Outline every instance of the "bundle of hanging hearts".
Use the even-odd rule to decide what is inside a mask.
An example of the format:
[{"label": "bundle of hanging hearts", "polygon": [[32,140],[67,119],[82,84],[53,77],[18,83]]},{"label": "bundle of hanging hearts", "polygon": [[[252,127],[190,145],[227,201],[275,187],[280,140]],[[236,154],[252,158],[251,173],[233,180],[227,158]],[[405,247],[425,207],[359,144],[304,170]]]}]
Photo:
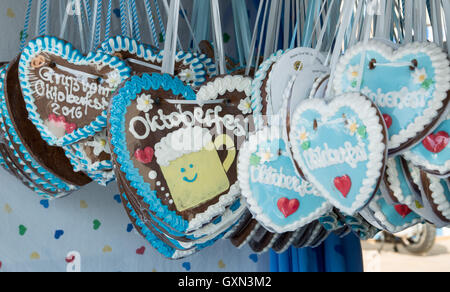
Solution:
[{"label": "bundle of hanging hearts", "polygon": [[[384,42],[370,41],[353,46],[341,58],[331,79],[323,57],[307,47],[277,52],[261,65],[253,80],[237,73],[217,76],[213,62],[207,56],[181,52],[176,55],[175,75],[160,74],[162,54],[129,38],[117,37],[106,40],[95,53],[84,56],[65,41],[45,36],[30,41],[18,57],[1,69],[1,165],[34,191],[45,198],[57,198],[68,194],[93,180],[103,185],[116,179],[123,200],[124,208],[138,231],[164,256],[174,259],[186,257],[211,245],[221,238],[228,238],[237,248],[248,244],[257,254],[271,249],[281,253],[290,247],[318,246],[332,232],[340,236],[353,232],[363,239],[370,238],[379,230],[397,232],[426,221],[440,227],[450,225],[448,105],[450,88],[449,56],[433,43],[412,43],[396,49]],[[333,91],[332,98],[323,99],[326,91]]]}]

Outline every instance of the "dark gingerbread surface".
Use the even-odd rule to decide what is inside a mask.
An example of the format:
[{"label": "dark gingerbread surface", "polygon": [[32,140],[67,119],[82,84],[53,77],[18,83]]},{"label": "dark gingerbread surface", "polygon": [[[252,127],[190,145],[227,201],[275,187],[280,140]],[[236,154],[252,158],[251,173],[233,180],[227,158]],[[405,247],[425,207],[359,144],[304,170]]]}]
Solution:
[{"label": "dark gingerbread surface", "polygon": [[28,118],[28,112],[26,109],[18,79],[18,58],[11,63],[7,72],[5,86],[5,101],[15,129],[23,145],[34,159],[43,167],[63,180],[78,186],[82,186],[92,182],[85,174],[74,172],[69,160],[66,156],[62,148],[50,146],[42,139],[40,134],[34,125]]}]

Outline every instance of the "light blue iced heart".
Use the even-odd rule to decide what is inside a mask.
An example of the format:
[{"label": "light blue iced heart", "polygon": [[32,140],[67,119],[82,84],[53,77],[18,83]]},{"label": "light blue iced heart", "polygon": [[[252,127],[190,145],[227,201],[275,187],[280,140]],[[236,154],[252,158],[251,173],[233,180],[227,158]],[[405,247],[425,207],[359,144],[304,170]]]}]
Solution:
[{"label": "light blue iced heart", "polygon": [[[450,144],[445,147],[442,151],[436,152],[431,151],[426,148],[424,142],[422,142],[404,154],[405,158],[410,161],[415,165],[427,171],[435,174],[441,176],[446,176],[450,174]],[[446,133],[448,136],[450,133],[450,117],[446,117],[448,118],[443,122],[440,125],[434,132],[435,135],[439,133]]]},{"label": "light blue iced heart", "polygon": [[[254,214],[257,220],[270,230],[279,233],[292,232],[316,220],[329,211],[332,206],[319,193],[317,189],[298,175],[294,167],[292,160],[287,152],[286,143],[275,132],[268,136],[269,129],[265,128],[251,137],[240,152],[238,172],[241,189],[249,204],[250,211]],[[291,209],[288,202],[295,204]]]},{"label": "light blue iced heart", "polygon": [[301,104],[294,114],[293,127],[290,136],[294,156],[306,178],[318,188],[321,194],[325,197],[336,207],[348,214],[352,214],[364,207],[375,193],[383,171],[386,149],[384,142],[385,137],[384,128],[380,117],[370,100],[357,93],[343,95],[335,99],[329,105],[321,100],[310,100]]},{"label": "light blue iced heart", "polygon": [[[359,44],[349,50],[341,60],[339,64],[333,86],[336,93],[358,91],[358,80],[362,78],[360,91],[375,102],[386,119],[389,129],[389,148],[390,154],[395,154],[409,146],[418,135],[426,135],[425,129],[430,125],[436,122],[440,115],[439,111],[447,102],[447,92],[450,88],[450,71],[447,56],[440,48],[433,44],[417,43],[410,44],[395,51],[385,44],[377,41],[372,41],[367,45]],[[360,66],[362,58],[364,59],[363,71],[361,73]]]},{"label": "light blue iced heart", "polygon": [[421,217],[415,213],[405,205],[389,205],[383,197],[379,191],[370,204],[369,207],[374,214],[375,218],[381,226],[385,227],[388,232],[395,233],[400,232],[423,221]]}]

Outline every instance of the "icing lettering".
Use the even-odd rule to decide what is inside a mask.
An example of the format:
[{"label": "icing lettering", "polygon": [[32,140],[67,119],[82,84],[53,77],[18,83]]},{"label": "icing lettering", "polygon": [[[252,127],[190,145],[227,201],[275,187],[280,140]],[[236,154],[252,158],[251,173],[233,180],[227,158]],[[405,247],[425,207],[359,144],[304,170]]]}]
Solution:
[{"label": "icing lettering", "polygon": [[319,196],[315,188],[309,183],[300,179],[299,177],[285,175],[282,168],[278,170],[272,167],[265,165],[260,165],[256,166],[250,166],[251,181],[255,183],[259,183],[267,185],[274,186],[285,189],[294,191],[298,193],[302,196],[309,194],[313,194]]},{"label": "icing lettering", "polygon": [[382,93],[382,89],[377,89],[376,93],[372,92],[367,86],[362,91],[362,93],[374,101],[377,105],[381,107],[402,109],[407,108],[423,108],[427,106],[427,101],[431,95],[430,92],[424,89],[423,88],[419,90],[414,92],[410,92],[407,87],[402,88],[399,92],[394,92]]},{"label": "icing lettering", "polygon": [[360,143],[354,147],[350,142],[345,142],[343,147],[338,148],[340,149],[330,149],[327,143],[324,144],[323,149],[317,147],[313,149],[311,148],[303,152],[303,156],[306,164],[312,170],[329,167],[330,166],[347,163],[351,168],[357,168],[357,164],[360,162],[367,161],[368,157],[366,152],[364,148],[364,144]]},{"label": "icing lettering", "polygon": [[[240,119],[230,115],[226,115],[222,118],[219,114],[223,111],[221,106],[217,106],[213,109],[209,109],[205,112],[201,107],[195,108],[193,112],[187,111],[182,113],[178,112],[174,112],[169,115],[165,115],[162,110],[158,110],[157,114],[152,116],[148,113],[145,114],[145,118],[141,116],[135,117],[130,120],[129,127],[130,133],[138,140],[143,140],[147,138],[151,132],[161,131],[167,129],[171,129],[183,126],[188,127],[194,127],[200,125],[204,127],[210,128],[213,126],[219,131],[223,125],[228,130],[233,132],[237,137],[246,136],[246,130],[244,125]],[[145,133],[141,135],[135,130],[140,123],[145,129]]]},{"label": "icing lettering", "polygon": [[[42,67],[39,71],[39,79],[33,82],[34,91],[38,96],[47,98],[47,99],[52,101],[53,114],[60,115],[69,116],[73,119],[81,119],[83,116],[88,114],[88,109],[100,110],[106,110],[109,104],[108,98],[112,91],[112,89],[98,84],[96,82],[80,81],[77,78],[57,73],[52,68],[46,67]],[[54,106],[54,104],[63,103],[63,102],[69,105],[59,106]],[[101,96],[99,98],[91,98],[95,95]],[[62,86],[62,89],[57,87]]]}]

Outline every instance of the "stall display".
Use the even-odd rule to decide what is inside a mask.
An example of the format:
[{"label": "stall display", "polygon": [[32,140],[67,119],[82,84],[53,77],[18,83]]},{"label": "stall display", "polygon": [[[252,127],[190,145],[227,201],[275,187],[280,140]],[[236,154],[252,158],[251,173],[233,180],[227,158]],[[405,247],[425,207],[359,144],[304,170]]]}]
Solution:
[{"label": "stall display", "polygon": [[[0,165],[12,176],[37,195],[38,204],[29,203],[31,223],[18,223],[15,213],[19,201],[6,189],[0,198],[8,224],[0,234],[6,237],[18,226],[20,238],[32,232],[54,230],[54,242],[29,254],[29,260],[44,259],[50,247],[72,236],[79,227],[54,226],[78,218],[98,232],[103,223],[110,225],[108,232],[137,233],[143,241],[134,253],[139,256],[158,254],[156,262],[144,263],[115,254],[112,267],[96,267],[88,260],[85,270],[173,269],[178,270],[235,270],[221,258],[209,266],[193,267],[206,255],[222,248],[233,252],[230,263],[242,263],[240,271],[362,271],[359,240],[370,239],[380,231],[396,233],[426,222],[442,228],[450,225],[449,136],[450,65],[447,38],[450,20],[450,5],[447,0],[413,1],[385,0],[306,1],[130,0],[27,0],[24,4],[25,19],[15,56],[0,67]],[[79,249],[64,258],[69,270],[80,270],[76,264],[84,254],[111,254],[116,248],[106,242],[101,249],[87,249],[77,237],[72,246],[64,244],[54,250]],[[54,259],[37,266],[0,254],[0,268],[57,270]],[[95,220],[87,206],[101,202],[108,195],[114,199],[100,208],[108,216]],[[43,212],[35,208],[51,209],[47,224],[31,217]],[[63,208],[82,208],[70,219]],[[105,242],[81,230],[88,242]],[[122,238],[116,238],[118,247],[131,245]],[[104,209],[111,204],[116,212]]]}]

